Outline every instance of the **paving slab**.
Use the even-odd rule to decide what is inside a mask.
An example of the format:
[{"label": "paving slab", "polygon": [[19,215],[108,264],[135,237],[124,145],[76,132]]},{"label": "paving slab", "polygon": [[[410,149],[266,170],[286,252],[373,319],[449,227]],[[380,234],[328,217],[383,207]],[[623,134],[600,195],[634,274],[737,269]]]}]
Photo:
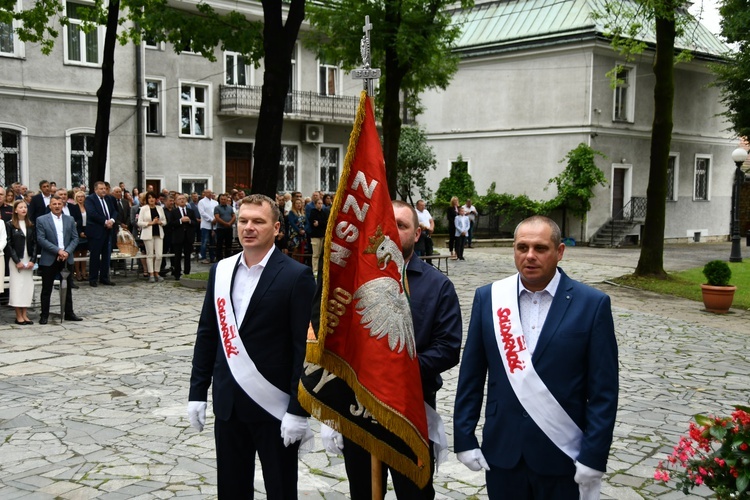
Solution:
[{"label": "paving slab", "polygon": [[[0,307],[0,499],[97,498],[109,499],[216,498],[216,473],[212,414],[202,434],[189,427],[185,414],[193,342],[202,300],[201,293],[170,280],[152,285],[131,275],[115,277],[116,287],[94,288],[83,286],[73,291],[75,311],[85,321],[60,324],[58,315],[51,315],[49,325],[16,326],[11,308]],[[669,453],[695,413],[726,413],[734,403],[748,403],[747,383],[750,373],[750,312],[734,309],[726,316],[704,312],[701,303],[615,286],[608,280],[634,271],[639,249],[600,249],[568,247],[561,265],[570,275],[603,290],[611,296],[620,353],[620,401],[614,441],[602,491],[602,499],[647,499],[708,498],[711,492],[703,487],[688,497],[653,480],[653,467]],[[475,288],[515,272],[510,248],[476,248],[466,250],[466,261],[450,263],[450,277],[459,293],[465,334]],[[313,451],[299,460],[299,498],[350,498],[342,459],[326,454],[318,437]],[[437,498],[488,498],[483,475],[468,470],[451,454],[435,476]],[[698,266],[714,258],[727,258],[731,247],[727,244],[666,245],[665,268],[670,271]],[[444,373],[445,385],[438,395],[438,409],[444,418],[452,447],[452,417],[458,368]],[[266,498],[260,467],[256,464],[254,488],[258,499]],[[31,310],[31,318],[38,319],[38,310]],[[396,498],[391,488],[385,498]],[[197,272],[209,266],[197,265]]]}]

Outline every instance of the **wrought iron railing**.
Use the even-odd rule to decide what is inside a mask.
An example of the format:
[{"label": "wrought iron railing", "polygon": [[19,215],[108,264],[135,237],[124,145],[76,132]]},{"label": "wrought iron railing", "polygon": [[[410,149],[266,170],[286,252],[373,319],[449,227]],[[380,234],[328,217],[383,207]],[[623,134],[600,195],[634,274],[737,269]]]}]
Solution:
[{"label": "wrought iron railing", "polygon": [[[603,225],[599,229],[592,238],[592,242],[604,228],[616,221],[624,221],[632,223],[636,220],[640,220],[645,218],[646,213],[647,197],[631,197],[627,204],[625,204],[621,210],[611,218]],[[610,227],[610,246],[614,248],[615,232],[614,226]]]},{"label": "wrought iron railing", "polygon": [[[293,91],[287,94],[285,105],[285,114],[312,119],[350,122],[354,120],[359,98],[354,96],[325,96],[311,91]],[[257,86],[220,85],[220,112],[237,112],[241,114],[259,114],[262,97],[262,88]]]}]

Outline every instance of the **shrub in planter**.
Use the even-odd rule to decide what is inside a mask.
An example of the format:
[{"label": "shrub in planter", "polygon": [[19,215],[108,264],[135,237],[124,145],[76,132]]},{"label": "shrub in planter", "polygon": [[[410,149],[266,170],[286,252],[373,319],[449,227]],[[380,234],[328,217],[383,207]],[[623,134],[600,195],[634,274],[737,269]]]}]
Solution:
[{"label": "shrub in planter", "polygon": [[707,280],[708,284],[701,285],[703,300],[706,310],[710,312],[719,313],[726,313],[731,306],[736,288],[728,284],[731,277],[731,270],[726,262],[719,260],[714,260],[707,263],[703,269],[703,273]]},{"label": "shrub in planter", "polygon": [[731,270],[726,262],[719,260],[714,260],[707,263],[704,267],[702,271],[708,282],[707,284],[713,286],[729,286],[729,281],[731,278]]}]

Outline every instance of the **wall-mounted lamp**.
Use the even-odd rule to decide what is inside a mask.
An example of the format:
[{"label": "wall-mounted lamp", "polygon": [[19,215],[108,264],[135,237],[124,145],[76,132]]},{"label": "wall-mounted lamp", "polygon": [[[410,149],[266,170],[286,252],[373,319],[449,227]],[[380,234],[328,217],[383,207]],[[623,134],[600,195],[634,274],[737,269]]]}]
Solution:
[{"label": "wall-mounted lamp", "polygon": [[242,128],[237,128],[236,131],[237,135],[243,135],[243,131],[244,132]]},{"label": "wall-mounted lamp", "polygon": [[621,163],[623,164],[627,163],[627,159],[623,157],[622,159],[621,157]]}]

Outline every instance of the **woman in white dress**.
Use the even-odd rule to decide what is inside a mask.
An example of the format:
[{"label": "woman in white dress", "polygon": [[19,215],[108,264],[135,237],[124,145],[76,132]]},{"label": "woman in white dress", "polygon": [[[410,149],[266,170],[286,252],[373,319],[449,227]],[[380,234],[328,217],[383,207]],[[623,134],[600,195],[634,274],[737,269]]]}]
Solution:
[{"label": "woman in white dress", "polygon": [[32,223],[27,218],[28,207],[23,200],[15,200],[13,207],[13,213],[11,221],[7,223],[8,241],[7,250],[10,256],[9,264],[10,270],[10,282],[9,305],[15,307],[16,319],[15,323],[21,325],[30,325],[34,323],[27,317],[27,309],[32,303],[34,290],[33,275],[33,270],[37,255],[36,231]]}]

